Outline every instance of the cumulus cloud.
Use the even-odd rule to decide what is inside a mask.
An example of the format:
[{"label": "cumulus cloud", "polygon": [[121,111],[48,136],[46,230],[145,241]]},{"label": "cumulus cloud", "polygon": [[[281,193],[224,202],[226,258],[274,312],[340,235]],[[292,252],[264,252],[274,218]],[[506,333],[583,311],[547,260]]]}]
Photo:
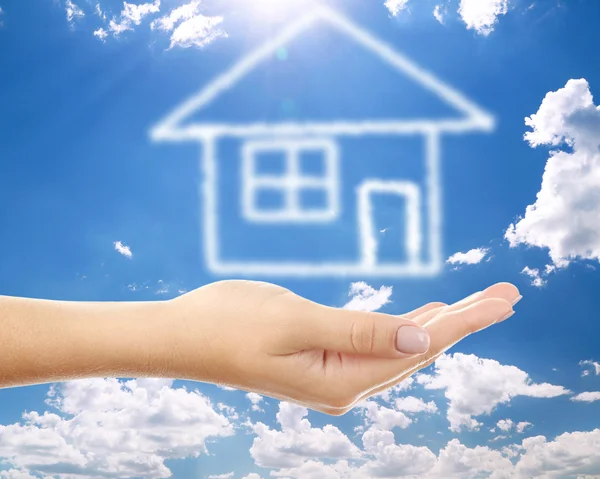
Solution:
[{"label": "cumulus cloud", "polygon": [[524,215],[507,229],[505,236],[512,248],[522,244],[547,249],[554,266],[564,267],[574,260],[600,260],[600,171],[600,109],[595,104],[586,79],[568,80],[564,87],[545,96],[537,112],[524,120],[531,129],[524,137],[531,147],[546,145],[556,148],[550,152],[535,203],[527,207]]},{"label": "cumulus cloud", "polygon": [[125,245],[120,241],[116,241],[112,244],[114,244],[115,251],[116,251],[122,255],[127,257],[131,259],[133,255],[130,247],[126,245]]},{"label": "cumulus cloud", "polygon": [[321,428],[313,428],[307,418],[308,409],[298,405],[281,401],[276,418],[282,430],[271,429],[266,425],[260,422],[252,425],[252,429],[257,436],[254,440],[250,452],[258,466],[272,468],[292,468],[301,466],[308,459],[328,458],[332,459],[351,458],[360,458],[360,450],[337,427],[328,424]]},{"label": "cumulus cloud", "polygon": [[445,18],[447,14],[447,7],[443,5],[435,5],[433,13],[434,17],[439,23],[444,24]]},{"label": "cumulus cloud", "polygon": [[228,37],[227,33],[217,27],[223,22],[223,17],[219,16],[205,16],[200,14],[184,21],[175,28],[171,36],[171,41],[169,50],[177,46],[182,48],[197,47],[204,47],[216,39],[222,37]]},{"label": "cumulus cloud", "polygon": [[182,5],[172,10],[166,15],[154,20],[151,24],[151,28],[167,32],[171,32],[179,22],[192,18],[199,13],[201,3],[200,0],[195,0],[187,4]]},{"label": "cumulus cloud", "polygon": [[396,399],[394,404],[397,410],[402,411],[409,413],[417,413],[421,412],[432,413],[436,413],[438,409],[434,401],[425,402],[423,399],[412,396],[407,396],[400,398]]},{"label": "cumulus cloud", "polygon": [[111,19],[108,26],[109,32],[110,30],[116,37],[126,31],[133,30],[135,26],[139,26],[144,18],[160,11],[160,0],[155,0],[154,3],[135,4],[124,2],[120,17]]},{"label": "cumulus cloud", "polygon": [[587,376],[593,373],[596,375],[600,375],[600,363],[595,361],[589,360],[584,360],[579,362],[579,365],[583,368],[584,368],[581,374],[583,376]]},{"label": "cumulus cloud", "polygon": [[467,355],[460,353],[452,355],[443,355],[436,361],[433,375],[420,374],[418,381],[427,389],[445,389],[445,395],[449,402],[448,406],[447,417],[450,423],[450,429],[457,432],[464,428],[469,429],[477,429],[482,425],[474,418],[482,415],[491,413],[497,405],[508,403],[516,396],[525,396],[539,398],[551,398],[570,393],[567,389],[561,386],[552,385],[547,383],[533,383],[527,373],[514,366],[504,365],[494,360],[480,358],[474,355]]},{"label": "cumulus cloud", "polygon": [[527,266],[520,272],[530,278],[531,278],[531,285],[539,288],[545,285],[547,281],[541,276],[539,269],[533,269]]},{"label": "cumulus cloud", "polygon": [[592,392],[583,392],[576,395],[571,398],[572,401],[583,402],[591,402],[600,401],[600,391],[594,391]]},{"label": "cumulus cloud", "polygon": [[406,9],[409,0],[386,0],[384,4],[385,6],[389,11],[391,15],[396,16],[402,11]]},{"label": "cumulus cloud", "polygon": [[233,435],[234,428],[228,417],[215,411],[209,399],[198,392],[172,387],[172,379],[143,379],[124,381],[113,379],[93,379],[72,381],[54,385],[48,391],[47,405],[55,408],[56,412],[27,412],[22,415],[23,422],[0,426],[0,460],[15,468],[50,475],[77,475],[88,478],[169,477],[171,472],[165,464],[166,460],[193,457],[200,453],[208,454],[207,440]]},{"label": "cumulus cloud", "polygon": [[554,441],[548,442],[544,436],[530,437],[523,440],[520,449],[522,455],[515,468],[516,478],[536,478],[597,477],[600,473],[600,456],[598,452],[600,448],[600,428],[589,432],[578,432],[566,433],[556,437]]},{"label": "cumulus cloud", "polygon": [[390,297],[392,293],[392,287],[382,286],[377,290],[371,286],[364,282],[356,282],[351,284],[348,295],[352,297],[349,302],[344,305],[345,309],[365,311],[376,311],[378,310],[390,302]]},{"label": "cumulus cloud", "polygon": [[484,260],[489,253],[490,250],[487,248],[476,248],[468,251],[466,253],[458,252],[449,257],[446,262],[450,264],[456,264],[461,265],[465,264],[470,265],[477,264]]},{"label": "cumulus cloud", "polygon": [[[514,431],[518,433],[523,433],[527,427],[532,426],[531,422],[524,421],[515,423],[510,419],[502,419],[497,422],[496,427],[502,431],[506,433]],[[494,428],[490,431],[494,432]],[[502,436],[503,439],[507,436]]]},{"label": "cumulus cloud", "polygon": [[108,36],[108,32],[104,29],[103,28],[99,28],[93,32],[93,35],[103,42],[105,42],[105,41]]},{"label": "cumulus cloud", "polygon": [[70,0],[66,0],[65,5],[66,16],[68,23],[72,23],[79,18],[84,18],[85,14],[82,9]]},{"label": "cumulus cloud", "polygon": [[246,394],[247,399],[252,403],[252,405],[251,409],[254,411],[263,412],[263,410],[260,406],[260,404],[263,400],[263,396],[253,392],[250,392]]},{"label": "cumulus cloud", "polygon": [[508,8],[508,0],[460,0],[460,3],[458,12],[463,21],[466,25],[468,29],[473,29],[479,34],[484,35],[488,35],[493,31],[499,16],[507,14]]},{"label": "cumulus cloud", "polygon": [[228,473],[219,474],[213,475],[208,475],[208,479],[228,479],[232,478],[235,474],[234,472],[230,472]]}]

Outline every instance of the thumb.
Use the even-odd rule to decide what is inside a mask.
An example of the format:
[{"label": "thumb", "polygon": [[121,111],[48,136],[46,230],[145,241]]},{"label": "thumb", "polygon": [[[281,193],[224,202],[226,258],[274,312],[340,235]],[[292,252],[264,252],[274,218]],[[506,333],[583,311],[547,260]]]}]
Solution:
[{"label": "thumb", "polygon": [[302,320],[302,330],[298,338],[302,344],[301,349],[321,349],[350,354],[369,355],[382,358],[398,359],[423,354],[429,350],[430,340],[428,331],[410,320],[402,317],[378,313],[340,309],[313,303],[304,312]]}]

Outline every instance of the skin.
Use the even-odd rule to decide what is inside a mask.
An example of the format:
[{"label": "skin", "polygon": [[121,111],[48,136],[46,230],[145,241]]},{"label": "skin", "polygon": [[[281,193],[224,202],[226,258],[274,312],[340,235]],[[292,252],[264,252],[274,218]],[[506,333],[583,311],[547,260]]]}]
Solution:
[{"label": "skin", "polygon": [[[513,306],[521,297],[516,287],[507,283],[496,284],[455,304],[431,303],[409,313],[399,316],[334,308],[318,304],[270,283],[232,280],[213,283],[171,300],[148,302],[76,302],[0,297],[0,388],[96,377],[166,377],[222,384],[292,402],[332,415],[343,415],[359,402],[396,384],[428,365],[464,337],[505,319],[514,313]],[[415,355],[400,353],[395,347],[395,336],[400,326],[419,326],[429,334],[430,345],[427,353]]]}]

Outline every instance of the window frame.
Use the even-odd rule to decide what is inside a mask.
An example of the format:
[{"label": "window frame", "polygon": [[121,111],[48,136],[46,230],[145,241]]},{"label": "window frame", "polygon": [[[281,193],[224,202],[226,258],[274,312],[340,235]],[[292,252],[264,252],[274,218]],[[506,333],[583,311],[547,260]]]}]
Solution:
[{"label": "window frame", "polygon": [[[339,157],[337,144],[332,139],[322,138],[313,139],[296,139],[252,140],[244,142],[241,174],[242,190],[241,199],[243,216],[247,221],[266,223],[321,223],[335,221],[340,215]],[[284,171],[282,175],[268,174],[261,174],[257,172],[258,155],[266,153],[284,153]],[[262,189],[272,189],[282,191],[284,195],[284,204],[282,208],[268,211],[256,206],[257,194]],[[324,159],[324,170],[322,175],[303,174],[301,170],[301,155],[302,151],[323,153]],[[326,204],[323,209],[303,208],[300,204],[300,192],[307,189],[324,191],[326,195]]]}]

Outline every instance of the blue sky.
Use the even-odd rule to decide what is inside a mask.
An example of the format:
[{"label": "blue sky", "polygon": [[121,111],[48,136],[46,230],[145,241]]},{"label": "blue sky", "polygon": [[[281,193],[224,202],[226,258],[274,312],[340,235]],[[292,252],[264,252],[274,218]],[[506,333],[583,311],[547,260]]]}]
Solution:
[{"label": "blue sky", "polygon": [[[600,477],[600,374],[599,311],[600,207],[600,115],[591,95],[600,91],[600,68],[593,58],[600,34],[595,25],[600,6],[591,0],[561,1],[484,0],[331,2],[325,2],[493,114],[498,123],[494,131],[443,136],[441,144],[444,269],[434,278],[266,278],[320,303],[400,314],[430,301],[455,301],[500,280],[516,283],[524,296],[513,319],[466,339],[420,376],[342,417],[334,418],[269,399],[204,384],[166,380],[129,382],[104,379],[0,390],[0,478],[61,477],[235,477],[363,478],[368,477],[461,478]],[[195,143],[153,143],[148,131],[170,111],[257,46],[315,6],[309,0],[244,2],[239,0],[139,3],[48,0],[35,2],[0,0],[0,222],[0,294],[68,300],[166,300],[220,278],[206,266],[201,225],[199,146]],[[276,52],[263,69],[200,113],[198,120],[222,122],[405,118],[448,114],[443,104],[334,35],[312,30],[284,51]],[[297,258],[353,251],[355,225],[345,216],[326,244],[309,233],[269,230],[269,235],[242,236],[234,223],[225,224],[223,244],[232,255],[272,253]],[[356,143],[352,149],[356,175],[418,175],[420,145],[407,145],[403,157],[418,158],[412,163],[383,163],[395,154],[392,143]],[[387,230],[378,239],[387,246],[396,228],[393,204],[384,205],[378,225]],[[239,187],[232,160],[224,163],[223,197],[235,198]],[[264,243],[279,236],[279,249]]]}]

